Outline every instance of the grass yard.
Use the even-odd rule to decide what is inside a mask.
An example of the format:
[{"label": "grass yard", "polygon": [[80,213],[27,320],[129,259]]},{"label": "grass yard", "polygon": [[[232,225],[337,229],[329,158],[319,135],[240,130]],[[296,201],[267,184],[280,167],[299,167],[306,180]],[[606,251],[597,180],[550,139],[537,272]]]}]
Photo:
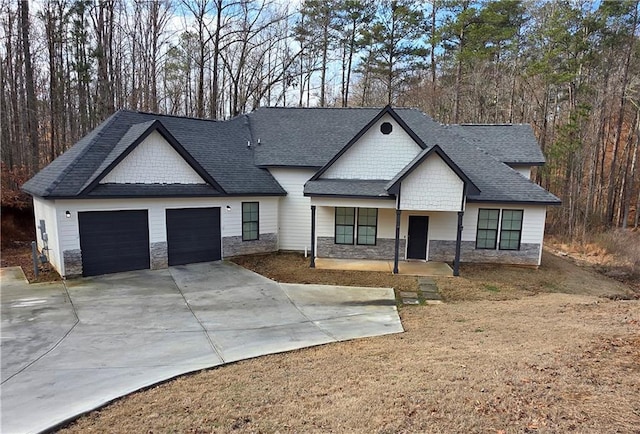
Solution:
[{"label": "grass yard", "polygon": [[[254,359],[189,375],[125,397],[98,411],[85,416],[60,431],[66,433],[104,432],[189,433],[230,432],[436,432],[539,433],[549,432],[640,433],[640,300],[620,300],[636,297],[626,286],[558,257],[546,255],[541,270],[506,267],[464,266],[461,278],[437,279],[447,304],[403,307],[400,312],[406,333],[339,343]],[[309,271],[303,258],[281,255],[245,257],[240,263],[281,281],[403,287],[409,289],[416,279],[376,273]]]}]

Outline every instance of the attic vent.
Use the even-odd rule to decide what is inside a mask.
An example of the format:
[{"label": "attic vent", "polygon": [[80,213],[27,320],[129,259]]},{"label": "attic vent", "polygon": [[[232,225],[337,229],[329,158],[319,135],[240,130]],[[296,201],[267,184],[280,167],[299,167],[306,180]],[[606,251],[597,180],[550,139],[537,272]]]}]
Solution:
[{"label": "attic vent", "polygon": [[391,133],[393,129],[393,128],[392,124],[388,122],[385,122],[380,125],[380,129],[381,133],[387,135]]}]

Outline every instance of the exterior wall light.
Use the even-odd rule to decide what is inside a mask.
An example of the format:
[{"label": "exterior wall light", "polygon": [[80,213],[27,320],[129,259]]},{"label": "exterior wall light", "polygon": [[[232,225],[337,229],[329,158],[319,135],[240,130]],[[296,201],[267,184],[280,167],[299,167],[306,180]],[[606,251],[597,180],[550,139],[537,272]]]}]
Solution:
[{"label": "exterior wall light", "polygon": [[226,211],[229,212],[231,211],[231,208],[228,204],[226,207]]},{"label": "exterior wall light", "polygon": [[72,217],[71,216],[71,214],[69,210],[68,209],[65,213],[65,217],[68,218]]}]

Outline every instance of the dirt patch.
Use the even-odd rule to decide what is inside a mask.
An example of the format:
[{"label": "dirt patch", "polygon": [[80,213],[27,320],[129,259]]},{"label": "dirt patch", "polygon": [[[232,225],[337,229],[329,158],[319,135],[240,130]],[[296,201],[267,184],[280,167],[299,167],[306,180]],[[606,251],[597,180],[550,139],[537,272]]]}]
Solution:
[{"label": "dirt patch", "polygon": [[549,237],[544,243],[550,251],[559,256],[567,258],[577,265],[583,267],[589,267],[606,276],[621,282],[633,288],[636,292],[640,294],[640,229],[616,229],[589,236],[587,241],[581,242],[567,242],[555,237]]},{"label": "dirt patch", "polygon": [[325,432],[636,432],[640,422],[640,302],[603,300],[585,296],[561,294],[544,294],[504,302],[483,301],[405,308],[401,312],[406,333],[328,345],[246,361],[180,378],[125,398],[72,424],[63,433],[105,432]]},{"label": "dirt patch", "polygon": [[0,267],[20,266],[28,279],[31,283],[53,281],[60,280],[60,276],[49,264],[41,265],[39,275],[37,279],[35,277],[32,258],[31,241],[35,239],[35,226],[32,208],[18,209],[10,207],[2,207],[1,214],[1,240],[0,263]]},{"label": "dirt patch", "polygon": [[502,300],[515,299],[542,293],[558,293],[577,294],[617,298],[638,298],[632,289],[620,282],[603,276],[590,267],[582,267],[578,266],[568,259],[556,256],[546,249],[543,253],[541,266],[537,269],[513,266],[481,264],[462,264],[459,278],[454,279],[438,277],[434,278],[445,300],[451,302],[477,300]]},{"label": "dirt patch", "polygon": [[282,252],[274,254],[245,256],[231,259],[235,263],[279,282],[290,283],[321,284],[344,286],[382,287],[393,288],[399,291],[418,291],[417,278],[412,276],[402,276],[384,272],[325,270],[309,268],[309,258],[304,258],[303,254]]},{"label": "dirt patch", "polygon": [[38,278],[36,278],[33,266],[31,243],[23,241],[21,242],[14,242],[14,246],[2,249],[0,257],[0,267],[20,266],[25,274],[30,283],[48,282],[61,280],[60,276],[53,268],[50,264],[40,265]]}]

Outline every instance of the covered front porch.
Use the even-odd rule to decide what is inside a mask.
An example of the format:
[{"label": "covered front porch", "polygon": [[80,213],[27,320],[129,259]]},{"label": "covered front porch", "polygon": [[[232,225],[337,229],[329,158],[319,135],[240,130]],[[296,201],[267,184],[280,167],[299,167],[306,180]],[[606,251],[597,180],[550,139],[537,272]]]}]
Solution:
[{"label": "covered front porch", "polygon": [[[324,258],[315,258],[315,268],[319,269],[351,271],[372,271],[393,273],[394,265],[394,260],[352,259]],[[427,277],[432,277],[436,276],[449,277],[453,277],[453,270],[446,262],[422,261],[399,261],[397,274],[401,275]]]}]

